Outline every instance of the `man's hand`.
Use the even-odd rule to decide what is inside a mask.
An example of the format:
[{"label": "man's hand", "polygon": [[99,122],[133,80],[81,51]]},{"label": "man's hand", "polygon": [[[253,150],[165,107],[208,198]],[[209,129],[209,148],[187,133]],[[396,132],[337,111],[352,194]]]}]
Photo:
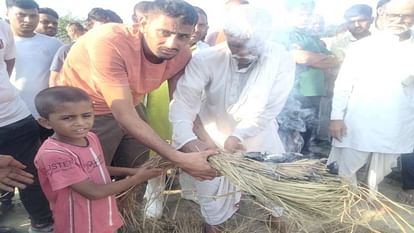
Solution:
[{"label": "man's hand", "polygon": [[206,143],[198,139],[195,139],[185,144],[180,150],[186,153],[196,152],[205,151],[210,149],[214,149],[214,148],[210,146]]},{"label": "man's hand", "polygon": [[347,127],[346,126],[343,120],[331,120],[329,129],[330,131],[331,136],[341,142],[343,137],[346,136]]},{"label": "man's hand", "polygon": [[211,180],[219,175],[218,171],[212,168],[208,162],[208,157],[218,152],[212,150],[208,150],[204,151],[192,153],[187,153],[177,152],[179,160],[176,160],[176,164],[185,171],[198,180],[202,181],[203,180]]},{"label": "man's hand", "polygon": [[16,160],[12,157],[7,155],[0,155],[0,190],[8,191],[9,192],[13,192],[15,187],[23,189],[27,186],[25,185],[33,183],[33,175],[24,171],[25,165],[21,164],[20,162]]},{"label": "man's hand", "polygon": [[226,140],[224,144],[224,149],[229,152],[232,153],[239,151],[245,151],[245,149],[243,145],[241,143],[240,139],[234,136],[229,136]]}]

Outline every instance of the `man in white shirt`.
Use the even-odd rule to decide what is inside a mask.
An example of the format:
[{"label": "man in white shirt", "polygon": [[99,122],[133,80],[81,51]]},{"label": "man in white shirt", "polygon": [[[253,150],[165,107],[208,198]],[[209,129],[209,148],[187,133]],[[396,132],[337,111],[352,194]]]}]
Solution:
[{"label": "man in white shirt", "polygon": [[346,51],[351,44],[352,43],[367,36],[371,35],[370,28],[373,21],[372,12],[372,8],[365,4],[357,4],[352,6],[345,11],[344,17],[346,21],[346,26],[347,30],[345,32],[338,34],[332,42],[331,48],[331,52],[335,55],[341,63],[345,57]]},{"label": "man in white shirt", "polygon": [[[7,7],[7,15],[13,32],[16,45],[16,62],[15,67],[11,76],[11,82],[18,90],[20,95],[32,114],[37,119],[39,116],[34,105],[34,97],[42,90],[48,87],[50,73],[49,69],[56,51],[63,45],[60,41],[55,38],[34,32],[39,21],[38,4],[31,0],[29,1],[9,1],[10,3]],[[47,138],[51,134],[46,130],[41,130],[41,138]]]},{"label": "man in white shirt", "polygon": [[[26,166],[25,170],[35,176],[35,183],[26,187],[28,188],[19,190],[21,200],[31,219],[31,232],[35,232],[39,229],[43,230],[48,229],[53,230],[52,220],[52,216],[48,202],[42,191],[37,178],[37,173],[33,163],[34,158],[40,145],[39,134],[38,127],[35,120],[20,97],[17,89],[10,83],[9,78],[14,65],[15,55],[15,45],[12,31],[7,23],[0,21],[0,119],[0,156],[9,155]],[[4,215],[13,207],[12,200],[14,192],[2,193],[0,210]],[[0,228],[0,232],[10,232],[5,229]]]},{"label": "man in white shirt", "polygon": [[[267,39],[271,23],[271,19],[265,11],[255,9],[246,5],[236,8],[229,13],[225,28],[227,42],[201,51],[194,56],[186,68],[185,73],[178,82],[170,108],[170,120],[173,126],[173,146],[187,152],[205,150],[209,148],[216,147],[232,152],[243,150],[250,151],[274,153],[282,153],[284,149],[277,132],[278,128],[276,117],[283,107],[293,85],[294,77],[295,63],[283,46],[270,43]],[[238,209],[237,205],[240,200],[240,191],[224,177],[218,177],[211,181],[198,181],[192,178],[196,188],[196,195],[201,207],[201,212],[206,222],[206,233],[219,232],[216,226],[228,220]]]},{"label": "man in white shirt", "polygon": [[371,189],[376,189],[385,176],[391,172],[391,168],[400,154],[413,152],[414,146],[414,69],[412,63],[414,59],[414,41],[410,29],[414,23],[414,0],[390,0],[378,10],[383,20],[383,30],[371,36],[354,43],[348,51],[335,84],[331,118],[331,134],[334,138],[333,144],[328,163],[337,161],[339,168],[339,175],[351,179],[356,185],[356,173],[364,164],[369,163],[367,183]]},{"label": "man in white shirt", "polygon": [[190,44],[193,54],[197,53],[201,50],[209,47],[209,44],[208,44],[203,41],[206,37],[209,26],[208,25],[208,20],[207,15],[205,11],[199,7],[194,7],[197,12],[198,16],[198,20],[193,32],[192,36],[191,34]]}]

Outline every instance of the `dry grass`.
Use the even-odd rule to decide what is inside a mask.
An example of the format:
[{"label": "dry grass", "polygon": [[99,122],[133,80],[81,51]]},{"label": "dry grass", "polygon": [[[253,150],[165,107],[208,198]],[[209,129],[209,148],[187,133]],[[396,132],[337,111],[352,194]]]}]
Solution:
[{"label": "dry grass", "polygon": [[[239,155],[222,153],[209,159],[210,164],[246,193],[254,197],[255,203],[263,209],[271,211],[273,206],[284,207],[284,217],[289,224],[289,232],[349,233],[354,232],[362,233],[367,232],[414,232],[414,225],[403,217],[403,215],[414,215],[413,210],[394,202],[381,194],[361,187],[356,188],[347,181],[328,173],[324,164],[313,160],[306,160],[280,164],[268,164],[244,158]],[[181,209],[179,201],[173,209],[168,210],[170,217],[164,216],[163,221],[153,222],[144,219],[133,197],[137,189],[133,189],[123,195],[125,209],[123,213],[127,227],[135,230],[129,232],[160,232],[195,233],[202,232],[202,220],[199,213]],[[267,213],[266,214],[239,218],[235,221],[230,221],[222,226],[222,230],[227,233],[262,232],[278,232],[265,222]],[[173,166],[168,161],[158,158],[153,158],[152,163],[154,167],[163,167],[166,171]],[[198,206],[192,207],[198,210]]]},{"label": "dry grass", "polygon": [[412,215],[412,210],[396,203],[379,193],[371,191],[361,187],[354,187],[347,181],[329,174],[323,164],[316,160],[305,160],[288,163],[275,164],[271,163],[264,163],[244,158],[240,155],[222,153],[217,156],[210,157],[209,162],[225,176],[244,191],[255,197],[260,204],[271,211],[272,206],[284,207],[284,216],[297,227],[298,231],[305,232],[312,232],[310,227],[318,223],[322,229],[327,225],[335,225],[342,226],[350,232],[356,227],[366,228],[373,232],[380,232],[381,229],[375,229],[365,215],[368,211],[383,212],[382,221],[388,225],[393,225],[403,232],[414,232],[413,224],[404,219],[396,210]]}]

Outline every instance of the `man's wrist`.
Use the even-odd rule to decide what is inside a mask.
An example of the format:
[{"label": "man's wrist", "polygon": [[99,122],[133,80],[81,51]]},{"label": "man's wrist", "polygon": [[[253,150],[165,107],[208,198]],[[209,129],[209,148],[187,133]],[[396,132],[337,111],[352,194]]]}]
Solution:
[{"label": "man's wrist", "polygon": [[126,173],[128,176],[134,176],[135,175],[137,171],[136,168],[127,168]]},{"label": "man's wrist", "polygon": [[174,151],[174,152],[169,160],[179,167],[180,167],[180,166],[183,162],[185,159],[185,153],[178,151]]}]

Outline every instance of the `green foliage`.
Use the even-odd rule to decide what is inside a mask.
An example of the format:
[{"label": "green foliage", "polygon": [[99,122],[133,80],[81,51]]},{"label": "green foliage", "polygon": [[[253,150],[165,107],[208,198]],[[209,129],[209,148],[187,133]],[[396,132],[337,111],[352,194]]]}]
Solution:
[{"label": "green foliage", "polygon": [[77,17],[69,13],[69,14],[62,16],[59,17],[58,32],[56,36],[59,39],[64,43],[66,44],[70,43],[70,39],[67,34],[66,30],[66,26],[71,22],[73,22],[75,21],[83,23],[84,20],[80,19]]}]

